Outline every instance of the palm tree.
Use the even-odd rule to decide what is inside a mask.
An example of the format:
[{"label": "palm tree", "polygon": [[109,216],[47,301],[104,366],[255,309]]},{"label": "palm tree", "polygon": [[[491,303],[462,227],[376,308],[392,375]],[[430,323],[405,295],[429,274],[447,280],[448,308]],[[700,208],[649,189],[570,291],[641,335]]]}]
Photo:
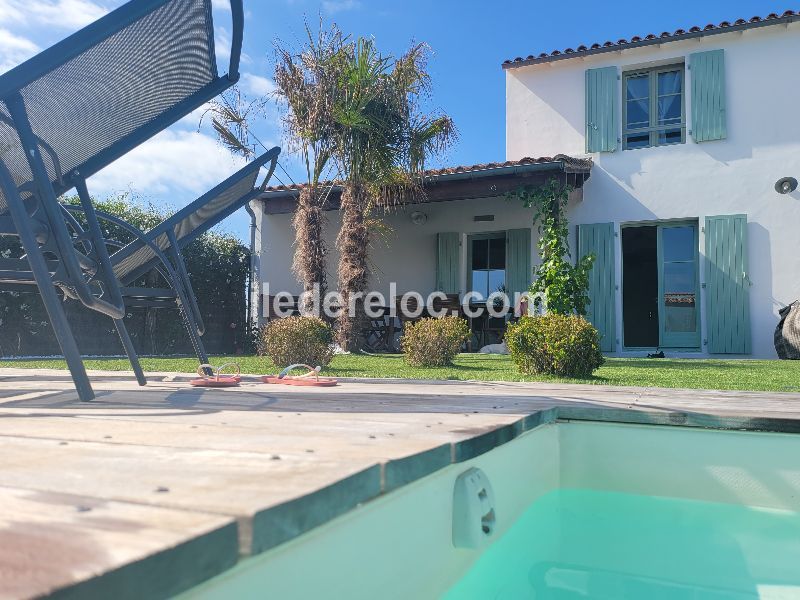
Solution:
[{"label": "palm tree", "polygon": [[424,114],[420,105],[430,92],[430,77],[426,70],[427,46],[419,43],[397,60],[382,56],[371,39],[360,38],[354,42],[345,44],[335,58],[339,80],[334,102],[333,155],[344,178],[341,202],[342,226],[336,241],[340,256],[337,275],[344,308],[338,320],[337,341],[346,350],[357,350],[364,302],[357,298],[357,293],[365,291],[369,279],[368,256],[370,238],[369,215],[374,208],[403,201],[422,185],[419,178],[427,156],[444,150],[456,135],[452,120],[446,115]]},{"label": "palm tree", "polygon": [[324,295],[327,285],[326,258],[327,250],[323,239],[324,207],[332,186],[324,181],[329,166],[334,141],[333,130],[333,111],[339,78],[337,69],[341,62],[336,59],[347,41],[335,25],[325,32],[320,24],[316,38],[307,26],[307,45],[298,53],[292,53],[286,46],[276,43],[275,81],[278,94],[285,102],[287,109],[284,118],[284,128],[291,145],[298,150],[306,168],[307,184],[301,188],[297,207],[293,219],[296,235],[293,269],[306,292],[304,309],[310,312],[312,301],[311,295],[316,284],[320,295]]},{"label": "palm tree", "polygon": [[[346,40],[334,24],[327,32],[320,26],[316,35],[306,25],[307,44],[297,52],[279,41],[275,42],[274,95],[283,109],[284,136],[289,150],[297,153],[306,170],[307,184],[301,187],[297,206],[292,222],[296,232],[295,250],[292,267],[305,292],[305,304],[300,308],[310,312],[313,299],[311,295],[316,285],[321,296],[327,287],[326,261],[327,250],[323,239],[324,207],[332,186],[324,181],[331,167],[333,110],[339,77],[336,70],[342,62],[334,59],[341,53]],[[259,143],[250,126],[254,116],[260,115],[265,99],[250,101],[244,100],[238,89],[210,107],[213,114],[212,123],[220,141],[234,152],[247,157],[253,153],[252,148]]]}]

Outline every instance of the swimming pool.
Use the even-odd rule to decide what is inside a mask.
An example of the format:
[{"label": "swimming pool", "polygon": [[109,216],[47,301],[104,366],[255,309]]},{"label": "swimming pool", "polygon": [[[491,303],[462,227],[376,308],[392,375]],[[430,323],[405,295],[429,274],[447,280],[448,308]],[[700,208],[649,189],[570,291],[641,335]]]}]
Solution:
[{"label": "swimming pool", "polygon": [[[480,456],[449,466],[379,498],[263,554],[242,560],[235,568],[184,594],[185,598],[445,598],[449,600],[479,598],[656,598],[800,598],[800,436],[794,433],[722,430],[687,425],[692,419],[663,415],[659,425],[614,422],[605,412],[606,421],[564,418],[541,419],[542,423]],[[491,504],[491,524],[480,547],[454,546],[454,490],[460,475],[478,468],[492,488],[480,501]],[[720,420],[720,427],[762,427],[761,422]],[[654,420],[645,414],[635,419]],[[479,514],[489,514],[485,504]]]},{"label": "swimming pool", "polygon": [[739,505],[588,490],[561,490],[549,493],[536,501],[497,542],[487,549],[468,572],[444,595],[447,600],[465,599],[588,598],[617,599],[621,598],[652,599],[695,598],[727,599],[800,597],[800,513]]}]

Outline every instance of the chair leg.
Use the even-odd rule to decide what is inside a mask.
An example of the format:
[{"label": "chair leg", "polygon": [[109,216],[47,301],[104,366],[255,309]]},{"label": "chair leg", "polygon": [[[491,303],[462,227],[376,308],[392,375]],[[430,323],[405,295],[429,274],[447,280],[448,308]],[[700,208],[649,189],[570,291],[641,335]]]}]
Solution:
[{"label": "chair leg", "polygon": [[92,401],[95,397],[73,335],[68,323],[63,307],[52,281],[47,265],[31,228],[28,215],[21,199],[6,168],[0,162],[0,182],[8,202],[8,207],[37,285],[55,335],[68,366],[80,401]]},{"label": "chair leg", "polygon": [[[25,250],[29,260],[44,304],[55,335],[70,372],[80,400],[86,402],[93,400],[95,396],[87,375],[84,365],[61,302],[51,281],[45,265],[34,266],[30,251],[26,248]],[[38,252],[37,248],[34,252]]]},{"label": "chair leg", "polygon": [[[183,292],[177,290],[179,297],[179,309],[183,317],[184,323],[189,334],[191,342],[200,363],[201,364],[209,364],[209,359],[197,330],[197,326],[194,320],[190,310],[187,309]],[[176,287],[180,287],[179,283]]]},{"label": "chair leg", "polygon": [[141,386],[145,386],[147,382],[142,369],[131,339],[127,331],[127,329],[123,321],[120,319],[114,321],[115,326],[121,342],[128,357],[138,383]]},{"label": "chair leg", "polygon": [[[183,259],[178,249],[177,241],[173,232],[169,230],[167,234],[170,241],[169,252],[174,262],[174,274],[172,278],[172,285],[177,294],[178,306],[189,334],[192,345],[201,364],[208,364],[209,360],[200,337],[205,328],[201,321],[197,322],[202,318],[190,283]],[[208,376],[213,374],[206,369]]]},{"label": "chair leg", "polygon": [[173,260],[176,273],[181,282],[175,282],[183,285],[185,298],[188,303],[184,305],[187,311],[191,311],[193,318],[193,322],[197,329],[198,334],[202,336],[204,332],[205,328],[194,293],[184,261],[179,249],[178,242],[173,230],[168,230],[167,234],[170,246],[168,251]]},{"label": "chair leg", "polygon": [[194,319],[194,312],[190,307],[187,292],[182,283],[179,279],[173,277],[171,282],[177,296],[176,300],[191,342],[197,356],[201,364],[208,364],[209,360],[199,335],[198,327]]}]

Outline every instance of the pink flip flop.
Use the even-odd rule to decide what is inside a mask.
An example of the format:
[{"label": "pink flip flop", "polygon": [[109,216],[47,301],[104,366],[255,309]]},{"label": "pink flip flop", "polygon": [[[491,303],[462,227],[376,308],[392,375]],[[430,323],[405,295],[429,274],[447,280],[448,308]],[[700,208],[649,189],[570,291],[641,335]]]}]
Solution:
[{"label": "pink flip flop", "polygon": [[[201,377],[197,379],[190,380],[190,385],[197,387],[233,387],[238,386],[241,380],[239,364],[234,363],[226,363],[221,366],[216,368],[208,364],[203,364],[198,367],[197,372]],[[222,370],[229,366],[236,366],[236,375],[221,375]],[[215,371],[215,376],[209,378],[204,369],[208,368]]]},{"label": "pink flip flop", "polygon": [[[303,364],[293,364],[286,368],[277,375],[267,375],[262,377],[262,382],[270,384],[279,384],[299,386],[331,387],[337,385],[337,379],[329,377],[320,377],[319,373],[321,370],[321,366],[313,367]],[[299,367],[307,368],[307,372],[301,375],[294,376],[287,374],[292,370]]]}]

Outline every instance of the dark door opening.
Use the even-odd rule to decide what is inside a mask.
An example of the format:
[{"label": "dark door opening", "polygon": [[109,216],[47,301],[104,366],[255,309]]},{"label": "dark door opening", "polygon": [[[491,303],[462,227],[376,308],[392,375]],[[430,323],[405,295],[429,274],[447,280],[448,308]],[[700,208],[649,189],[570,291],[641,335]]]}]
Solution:
[{"label": "dark door opening", "polygon": [[658,308],[659,304],[658,267],[658,226],[653,226],[622,227],[623,291],[623,343],[625,347],[657,347],[659,343],[659,327]]}]

